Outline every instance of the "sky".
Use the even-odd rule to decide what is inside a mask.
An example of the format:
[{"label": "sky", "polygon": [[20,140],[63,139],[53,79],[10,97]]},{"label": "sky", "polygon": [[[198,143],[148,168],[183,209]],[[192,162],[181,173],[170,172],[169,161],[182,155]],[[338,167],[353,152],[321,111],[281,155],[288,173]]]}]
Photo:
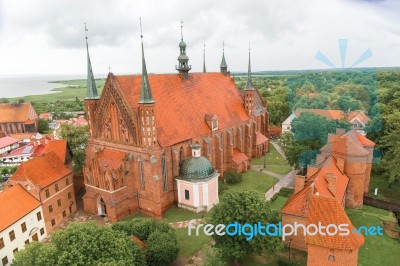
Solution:
[{"label": "sky", "polygon": [[348,39],[345,66],[349,67],[369,48],[373,55],[357,66],[364,67],[400,66],[400,1],[392,0],[248,0],[217,1],[213,0],[193,1],[170,0],[166,1],[146,0],[112,0],[83,1],[73,0],[0,0],[0,75],[51,74],[86,74],[86,56],[84,23],[87,22],[89,47],[92,64],[95,75],[107,74],[110,67],[113,74],[126,74],[141,72],[141,58],[139,18],[142,17],[145,53],[148,72],[155,73],[174,73],[179,53],[180,31],[180,20],[183,20],[183,37],[187,45],[187,53],[193,72],[202,72],[203,60],[203,44],[206,43],[206,61],[207,71],[219,71],[222,53],[222,43],[225,42],[225,55],[229,71],[245,71],[247,67],[249,43],[251,48],[252,71],[316,69],[330,68],[315,58],[318,51],[325,55],[335,65],[341,68],[341,60],[338,39]]}]

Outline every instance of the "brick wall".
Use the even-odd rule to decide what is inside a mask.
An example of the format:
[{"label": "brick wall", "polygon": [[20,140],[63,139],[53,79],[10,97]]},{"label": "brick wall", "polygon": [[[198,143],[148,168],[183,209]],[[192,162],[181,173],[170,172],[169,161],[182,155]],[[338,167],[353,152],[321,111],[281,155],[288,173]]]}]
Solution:
[{"label": "brick wall", "polygon": [[358,249],[352,250],[342,250],[326,248],[314,245],[309,245],[308,248],[307,266],[357,266],[358,256]]}]

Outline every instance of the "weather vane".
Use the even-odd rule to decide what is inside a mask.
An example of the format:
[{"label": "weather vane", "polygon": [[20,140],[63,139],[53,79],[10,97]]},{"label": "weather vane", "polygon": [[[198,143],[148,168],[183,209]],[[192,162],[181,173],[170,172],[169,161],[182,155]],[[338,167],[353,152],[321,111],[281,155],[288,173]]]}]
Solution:
[{"label": "weather vane", "polygon": [[224,40],[223,42],[223,53],[224,51]]},{"label": "weather vane", "polygon": [[140,29],[141,35],[139,36],[143,39],[142,29],[142,25],[141,18],[139,18],[140,20]]},{"label": "weather vane", "polygon": [[181,40],[183,40],[183,21],[181,18]]},{"label": "weather vane", "polygon": [[88,39],[87,34],[88,30],[86,25],[86,21],[84,24],[85,28],[85,39],[87,40]]}]

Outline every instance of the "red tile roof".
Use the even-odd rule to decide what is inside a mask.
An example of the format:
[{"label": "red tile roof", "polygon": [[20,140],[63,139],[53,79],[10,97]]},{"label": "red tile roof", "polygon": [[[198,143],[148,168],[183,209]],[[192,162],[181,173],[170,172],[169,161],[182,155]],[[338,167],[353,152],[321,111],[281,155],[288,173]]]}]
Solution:
[{"label": "red tile roof", "polygon": [[6,103],[8,104],[0,104],[0,123],[17,122],[24,122],[31,119],[36,119],[37,115],[34,110],[31,104],[30,103],[10,104]]},{"label": "red tile roof", "polygon": [[268,141],[269,140],[266,136],[259,132],[256,132],[256,145],[259,145],[264,143]]},{"label": "red tile roof", "polygon": [[[320,169],[316,173],[309,177],[307,177],[305,185],[303,189],[296,194],[292,194],[282,209],[282,213],[290,214],[298,216],[306,217],[308,210],[310,196],[317,193],[322,196],[334,197],[338,202],[342,202],[343,198],[344,198],[349,179],[346,175],[339,170],[336,165],[336,160],[330,155],[325,161]],[[326,173],[332,173],[336,178],[336,190],[334,194],[328,187],[328,182],[326,178]]]},{"label": "red tile roof", "polygon": [[59,139],[61,140],[50,140],[43,151],[44,154],[46,154],[50,152],[54,152],[60,160],[64,163],[66,162],[66,157],[68,145],[67,147],[67,141],[63,139]]},{"label": "red tile roof", "polygon": [[348,115],[348,119],[346,120],[350,121],[357,117],[357,118],[365,124],[366,124],[371,120],[363,113],[365,112],[359,111],[351,111]]},{"label": "red tile roof", "polygon": [[249,161],[249,159],[245,154],[241,152],[237,149],[233,149],[233,154],[232,161],[237,165],[241,164],[242,162]]},{"label": "red tile roof", "polygon": [[308,112],[312,113],[325,117],[326,119],[333,120],[339,120],[343,118],[344,116],[344,115],[343,111],[339,110],[333,110],[315,109],[306,109],[302,108],[295,111],[295,115],[298,117],[304,112]]},{"label": "red tile roof", "polygon": [[[149,75],[149,81],[152,93],[155,103],[156,123],[159,143],[163,147],[168,146],[201,135],[209,133],[210,129],[204,118],[206,114],[212,114],[217,115],[219,123],[219,128],[225,128],[250,120],[244,108],[244,104],[239,92],[234,83],[233,79],[220,73],[194,73],[189,75],[189,79],[184,79],[178,74],[157,74]],[[140,75],[132,76],[114,76],[124,97],[134,110],[137,109],[140,96],[141,83],[142,79]]]},{"label": "red tile roof", "polygon": [[5,157],[10,157],[19,156],[24,154],[29,156],[33,154],[36,148],[35,146],[31,145],[26,145],[19,148],[4,156]]},{"label": "red tile roof", "polygon": [[0,148],[3,148],[19,142],[19,140],[8,136],[5,137],[1,138],[0,139]]},{"label": "red tile roof", "polygon": [[[313,195],[310,198],[310,204],[307,219],[307,224],[316,224],[320,223],[324,226],[331,224],[339,225],[340,224],[348,224],[348,229],[350,230],[350,234],[346,236],[341,236],[338,234],[332,235],[322,235],[318,233],[313,236],[307,234],[305,238],[307,244],[311,244],[328,248],[346,250],[354,250],[364,244],[364,236],[351,232],[354,228],[350,220],[347,216],[343,208],[335,198]],[[329,232],[333,232],[332,228]]]},{"label": "red tile roof", "polygon": [[44,188],[70,174],[71,174],[71,170],[67,169],[62,161],[58,157],[54,152],[49,152],[49,153],[41,155],[23,163],[19,166],[16,172],[12,175],[11,180],[28,180],[35,185],[41,187],[39,188]]},{"label": "red tile roof", "polygon": [[372,141],[368,139],[368,138],[357,132],[357,137],[360,142],[363,146],[370,147],[371,147],[375,146],[375,142]]},{"label": "red tile roof", "polygon": [[321,151],[331,152],[335,153],[351,155],[362,156],[368,155],[370,153],[363,146],[368,146],[372,147],[376,144],[354,130],[350,130],[344,135],[337,137],[333,138],[334,140],[330,143],[321,148]]},{"label": "red tile roof", "polygon": [[17,184],[3,192],[0,192],[0,218],[0,232],[2,231],[20,219],[28,214],[35,209],[40,206],[41,203],[23,188],[21,185]]}]

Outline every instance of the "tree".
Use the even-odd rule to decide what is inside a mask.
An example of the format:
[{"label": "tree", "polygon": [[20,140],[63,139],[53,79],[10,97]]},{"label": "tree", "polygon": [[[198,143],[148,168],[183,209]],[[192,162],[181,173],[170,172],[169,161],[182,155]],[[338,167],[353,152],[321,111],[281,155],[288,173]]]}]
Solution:
[{"label": "tree", "polygon": [[147,262],[149,266],[159,266],[170,265],[174,261],[175,261],[178,255],[179,251],[178,245],[176,237],[175,232],[169,232],[153,231],[149,236],[146,243],[147,245]]},{"label": "tree", "polygon": [[223,260],[223,258],[221,250],[217,248],[212,248],[206,245],[203,248],[204,258],[202,266],[225,266],[226,264]]},{"label": "tree", "polygon": [[128,236],[135,236],[145,243],[147,247],[147,264],[153,266],[164,265],[168,265],[175,261],[178,255],[179,250],[175,231],[169,224],[149,218],[136,218],[129,221],[122,221],[112,225],[113,230],[121,231]]},{"label": "tree", "polygon": [[[219,224],[226,224],[237,222],[240,224],[256,224],[260,222],[264,225],[271,223],[279,223],[279,213],[271,209],[269,201],[268,202],[254,191],[245,191],[241,192],[227,191],[224,195],[220,203],[214,207],[209,222],[215,226]],[[255,235],[250,241],[246,240],[247,236],[243,235],[238,235],[231,236],[226,234],[222,236],[214,234],[213,237],[216,242],[216,247],[219,248],[224,256],[232,257],[238,259],[254,252],[260,252],[265,249],[274,252],[281,248],[281,241],[279,237]]]},{"label": "tree", "polygon": [[53,233],[50,243],[37,243],[31,248],[29,244],[25,250],[20,250],[16,256],[15,265],[141,265],[145,265],[145,262],[142,250],[122,232],[116,231],[109,227],[102,227],[93,222],[85,223],[73,223],[66,229],[62,231],[57,231]]},{"label": "tree", "polygon": [[73,160],[74,162],[74,171],[78,171],[82,170],[86,157],[85,153],[85,149],[87,145],[87,142],[89,137],[88,126],[83,126],[75,127],[71,125],[67,124],[62,124],[60,134],[62,139],[66,139],[70,146],[74,156]]},{"label": "tree", "polygon": [[41,118],[39,118],[38,125],[38,132],[42,134],[48,132],[50,130],[49,125],[49,124],[48,120]]}]

